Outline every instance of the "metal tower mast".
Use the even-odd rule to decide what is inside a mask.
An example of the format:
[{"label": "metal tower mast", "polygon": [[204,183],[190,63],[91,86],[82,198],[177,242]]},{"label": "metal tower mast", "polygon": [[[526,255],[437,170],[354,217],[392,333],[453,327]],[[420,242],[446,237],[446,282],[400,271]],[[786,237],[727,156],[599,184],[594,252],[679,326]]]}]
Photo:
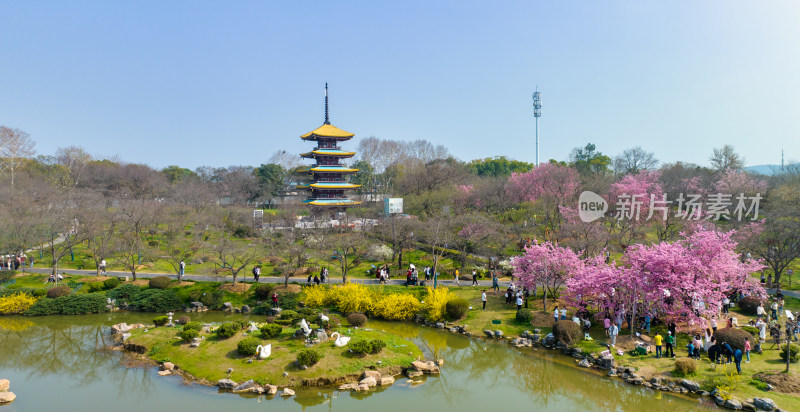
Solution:
[{"label": "metal tower mast", "polygon": [[536,90],[533,94],[533,101],[534,115],[536,123],[536,148],[535,165],[538,166],[539,164],[539,132],[538,121],[542,114],[541,109],[541,94],[538,90],[538,85]]}]

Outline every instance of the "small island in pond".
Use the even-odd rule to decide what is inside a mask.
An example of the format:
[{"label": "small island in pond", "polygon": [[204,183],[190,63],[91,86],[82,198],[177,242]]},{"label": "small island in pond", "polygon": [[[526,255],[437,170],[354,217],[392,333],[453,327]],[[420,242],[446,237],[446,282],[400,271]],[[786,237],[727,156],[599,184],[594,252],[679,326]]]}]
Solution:
[{"label": "small island in pond", "polygon": [[[138,353],[148,359],[163,365],[172,373],[179,374],[190,380],[227,389],[252,380],[257,389],[247,388],[247,392],[260,392],[259,386],[301,387],[310,386],[339,385],[358,382],[365,377],[365,371],[378,371],[384,378],[384,384],[390,384],[386,377],[398,375],[422,358],[422,352],[414,343],[395,335],[366,327],[341,326],[337,315],[329,315],[332,319],[324,321],[317,317],[313,323],[305,323],[295,311],[285,311],[278,318],[268,317],[269,323],[258,323],[245,320],[212,324],[193,322],[174,326],[114,325],[115,330],[125,341],[123,345],[126,351]],[[156,318],[153,322],[157,324],[166,319]]]}]

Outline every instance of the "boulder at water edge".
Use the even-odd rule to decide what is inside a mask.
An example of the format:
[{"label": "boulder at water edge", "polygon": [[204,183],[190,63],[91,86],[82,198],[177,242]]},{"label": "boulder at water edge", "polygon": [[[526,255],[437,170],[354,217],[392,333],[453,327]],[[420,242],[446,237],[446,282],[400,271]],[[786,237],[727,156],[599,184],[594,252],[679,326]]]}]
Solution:
[{"label": "boulder at water edge", "polygon": [[772,399],[768,398],[754,398],[752,403],[758,410],[771,411],[777,409],[777,407]]},{"label": "boulder at water edge", "polygon": [[0,404],[3,404],[12,402],[15,400],[16,396],[13,392],[0,392]]},{"label": "boulder at water edge", "polygon": [[10,387],[10,381],[6,379],[0,379],[0,392],[7,391]]},{"label": "boulder at water edge", "polygon": [[281,393],[281,396],[291,396],[295,395],[295,391],[289,388],[284,388]]},{"label": "boulder at water edge", "polygon": [[217,382],[217,386],[222,389],[232,389],[239,385],[238,384],[230,379],[222,379]]}]

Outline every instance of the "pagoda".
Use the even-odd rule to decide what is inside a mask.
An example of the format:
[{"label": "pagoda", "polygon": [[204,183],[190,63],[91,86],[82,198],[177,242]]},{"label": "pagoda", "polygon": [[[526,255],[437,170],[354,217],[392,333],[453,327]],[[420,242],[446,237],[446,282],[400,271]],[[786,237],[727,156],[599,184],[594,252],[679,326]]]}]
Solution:
[{"label": "pagoda", "polygon": [[341,159],[353,158],[355,152],[343,151],[338,144],[351,139],[355,134],[341,130],[329,123],[327,82],[325,88],[325,113],[324,124],[318,128],[301,136],[301,139],[308,141],[316,141],[317,145],[312,151],[300,154],[302,158],[314,159],[315,163],[303,172],[310,173],[310,183],[296,186],[300,189],[309,190],[309,197],[302,202],[317,207],[326,207],[343,208],[360,204],[362,202],[351,200],[345,195],[346,191],[360,187],[360,185],[349,183],[346,179],[346,175],[355,173],[359,170],[347,167],[339,163]]}]

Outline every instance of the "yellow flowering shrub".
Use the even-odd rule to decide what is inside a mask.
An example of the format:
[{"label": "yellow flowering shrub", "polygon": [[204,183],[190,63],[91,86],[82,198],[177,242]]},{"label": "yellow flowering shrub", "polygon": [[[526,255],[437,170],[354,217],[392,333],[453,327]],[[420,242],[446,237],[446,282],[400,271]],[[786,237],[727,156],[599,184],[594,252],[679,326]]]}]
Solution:
[{"label": "yellow flowering shrub", "polygon": [[421,303],[413,296],[409,294],[404,294],[392,293],[381,297],[374,305],[372,311],[374,315],[387,320],[407,320],[412,318],[421,308]]},{"label": "yellow flowering shrub", "polygon": [[313,307],[318,307],[327,306],[332,304],[332,298],[333,294],[331,289],[325,286],[308,286],[303,289],[304,301],[306,306]]},{"label": "yellow flowering shrub", "polygon": [[448,289],[443,287],[435,289],[431,287],[427,287],[427,293],[425,297],[423,306],[426,318],[430,321],[438,321],[444,319],[445,308],[447,301],[451,299],[452,297]]},{"label": "yellow flowering shrub", "polygon": [[25,293],[18,293],[0,298],[0,314],[4,315],[17,314],[21,314],[32,306],[38,299]]},{"label": "yellow flowering shrub", "polygon": [[349,284],[339,285],[331,288],[332,296],[332,303],[337,309],[343,313],[349,313],[356,312],[367,313],[371,311],[374,304],[377,300],[378,294],[366,286],[361,284],[347,283]]}]

